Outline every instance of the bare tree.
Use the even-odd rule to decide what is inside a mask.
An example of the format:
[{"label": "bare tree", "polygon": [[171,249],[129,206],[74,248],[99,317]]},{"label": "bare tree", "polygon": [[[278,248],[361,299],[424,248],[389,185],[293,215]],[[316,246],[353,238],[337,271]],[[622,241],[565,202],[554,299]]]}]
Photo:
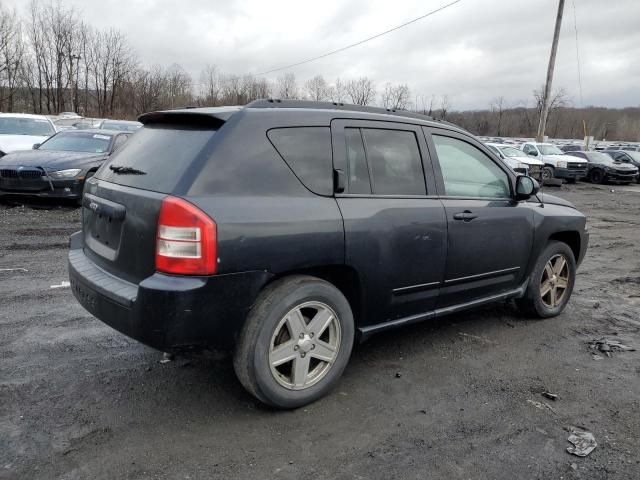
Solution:
[{"label": "bare tree", "polygon": [[[551,94],[549,105],[550,110],[557,108],[566,106],[568,103],[568,94],[564,88],[560,88]],[[541,112],[542,108],[544,92],[544,88],[542,87],[533,91],[533,95],[536,102],[536,107],[539,112]]]},{"label": "bare tree", "polygon": [[166,73],[167,85],[167,94],[170,108],[174,108],[177,106],[186,106],[191,104],[193,97],[191,89],[192,87],[192,80],[190,75],[178,64],[173,64],[168,68]]},{"label": "bare tree", "polygon": [[490,106],[492,112],[496,113],[497,123],[497,136],[502,136],[502,124],[506,106],[506,102],[503,96],[500,96],[493,99]]},{"label": "bare tree", "polygon": [[346,93],[354,104],[364,106],[372,104],[375,100],[376,91],[372,80],[367,77],[361,77],[358,79],[354,79],[347,82],[345,89]]},{"label": "bare tree", "polygon": [[292,73],[285,73],[277,78],[276,83],[276,95],[281,99],[294,99],[298,97],[297,85],[295,75]]},{"label": "bare tree", "polygon": [[339,78],[337,78],[334,84],[329,86],[327,94],[330,101],[338,103],[344,103],[347,97],[346,86],[344,82]]},{"label": "bare tree", "polygon": [[164,108],[164,99],[166,90],[167,80],[166,76],[163,70],[160,66],[154,66],[151,70],[139,69],[134,72],[133,83],[135,113],[141,113],[156,110]]},{"label": "bare tree", "polygon": [[212,106],[217,106],[221,96],[220,74],[216,65],[207,65],[201,73],[200,77],[201,87],[201,103],[205,105]]},{"label": "bare tree", "polygon": [[136,62],[131,54],[131,50],[125,37],[120,31],[112,29],[104,32],[99,32],[92,38],[92,69],[90,73],[96,97],[98,115],[102,116],[113,114],[117,94],[127,78],[132,72]]},{"label": "bare tree", "polygon": [[310,100],[317,101],[325,101],[329,100],[330,96],[330,88],[326,81],[322,75],[317,75],[310,79],[305,82],[305,92],[307,96]]},{"label": "bare tree", "polygon": [[0,3],[0,111],[7,111],[12,112],[14,107],[15,94],[19,84],[21,77],[20,73],[25,50],[24,44],[22,38],[21,22],[17,15],[15,10],[11,10],[5,9]]},{"label": "bare tree", "polygon": [[393,86],[389,81],[385,86],[382,95],[382,103],[385,108],[397,110],[405,110],[409,104],[410,94],[409,87],[405,84]]},{"label": "bare tree", "polygon": [[441,120],[445,120],[448,112],[451,106],[450,103],[448,95],[445,94],[441,96],[440,102],[439,117]]}]

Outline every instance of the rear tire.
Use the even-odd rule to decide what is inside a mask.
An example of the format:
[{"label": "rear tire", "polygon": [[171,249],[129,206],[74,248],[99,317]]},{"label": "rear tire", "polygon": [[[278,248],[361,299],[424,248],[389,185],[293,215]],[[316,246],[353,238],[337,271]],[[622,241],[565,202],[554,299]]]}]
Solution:
[{"label": "rear tire", "polygon": [[597,169],[593,169],[589,174],[589,178],[592,183],[597,184],[602,184],[604,179],[604,174],[601,170]]},{"label": "rear tire", "polygon": [[530,316],[541,318],[545,318],[557,316],[564,310],[571,296],[575,281],[576,264],[573,252],[567,244],[557,241],[550,241],[539,257],[529,278],[527,289],[524,296],[516,301],[522,312]]},{"label": "rear tire", "polygon": [[273,282],[265,288],[252,308],[242,329],[234,355],[234,369],[239,380],[246,390],[264,403],[277,408],[290,409],[308,404],[327,394],[338,381],[349,360],[354,340],[354,322],[350,305],[342,293],[330,283],[311,276],[296,275]]}]

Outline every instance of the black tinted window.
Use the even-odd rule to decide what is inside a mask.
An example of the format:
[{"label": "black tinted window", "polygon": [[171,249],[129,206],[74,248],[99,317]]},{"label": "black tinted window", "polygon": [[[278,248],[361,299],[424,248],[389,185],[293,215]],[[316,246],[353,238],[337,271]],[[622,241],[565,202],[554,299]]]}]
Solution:
[{"label": "black tinted window", "polygon": [[365,142],[367,159],[372,179],[373,194],[400,195],[422,195],[426,194],[421,159],[415,134],[408,131],[373,129],[361,129]]},{"label": "black tinted window", "polygon": [[95,177],[114,183],[165,193],[171,193],[185,171],[198,155],[214,134],[214,130],[162,124],[145,126],[129,139],[99,170]]},{"label": "black tinted window", "polygon": [[355,194],[371,194],[371,189],[368,168],[367,168],[365,152],[360,130],[353,128],[346,128],[345,132],[347,160],[348,193]]},{"label": "black tinted window", "polygon": [[332,160],[330,129],[326,127],[296,127],[294,128],[282,128],[270,130],[267,135],[273,145],[303,184],[312,192],[323,195],[332,195],[333,191]]}]

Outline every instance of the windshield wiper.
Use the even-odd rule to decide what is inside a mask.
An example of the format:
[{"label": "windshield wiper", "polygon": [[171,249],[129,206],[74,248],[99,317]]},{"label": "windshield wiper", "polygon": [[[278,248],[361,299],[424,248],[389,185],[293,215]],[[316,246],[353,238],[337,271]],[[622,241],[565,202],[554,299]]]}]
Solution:
[{"label": "windshield wiper", "polygon": [[125,166],[114,166],[112,165],[108,167],[111,170],[115,173],[120,174],[124,174],[143,175],[147,173],[145,172],[131,167]]}]

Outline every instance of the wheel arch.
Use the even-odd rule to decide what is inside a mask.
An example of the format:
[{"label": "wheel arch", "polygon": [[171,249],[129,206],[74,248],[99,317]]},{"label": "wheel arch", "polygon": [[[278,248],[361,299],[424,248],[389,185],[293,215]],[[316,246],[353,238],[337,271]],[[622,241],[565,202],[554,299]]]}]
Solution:
[{"label": "wheel arch", "polygon": [[576,231],[562,231],[560,232],[555,232],[549,236],[548,241],[553,241],[553,240],[562,242],[568,245],[571,249],[574,256],[575,261],[578,262],[580,256],[581,248],[581,238],[580,234]]},{"label": "wheel arch", "polygon": [[352,311],[355,325],[359,325],[363,316],[363,304],[361,280],[358,274],[352,267],[345,265],[328,265],[291,270],[275,274],[263,288],[275,281],[293,275],[307,275],[324,280],[336,287],[345,297],[349,303]]}]

